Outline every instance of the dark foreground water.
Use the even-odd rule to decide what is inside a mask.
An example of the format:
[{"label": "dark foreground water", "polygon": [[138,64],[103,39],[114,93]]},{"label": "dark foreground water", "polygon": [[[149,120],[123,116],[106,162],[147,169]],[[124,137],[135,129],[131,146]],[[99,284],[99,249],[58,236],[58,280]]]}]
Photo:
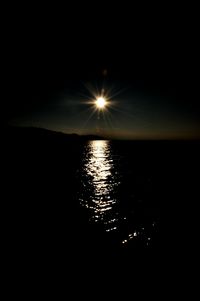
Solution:
[{"label": "dark foreground water", "polygon": [[126,279],[125,284],[131,292],[136,288],[135,281],[142,284],[151,282],[155,286],[155,279],[163,279],[160,275],[168,275],[175,278],[177,271],[181,275],[188,266],[195,266],[197,262],[199,218],[199,161],[200,145],[198,141],[111,141],[97,140],[87,141],[83,139],[71,138],[41,131],[11,129],[4,137],[1,160],[1,186],[3,249],[5,253],[3,260],[6,265],[6,275],[13,277],[14,281],[21,279],[21,284],[30,277],[35,280],[40,279],[41,283],[50,278],[66,285],[69,280],[79,286],[83,282],[87,291],[94,285],[102,289],[114,281],[116,290],[116,284]]}]

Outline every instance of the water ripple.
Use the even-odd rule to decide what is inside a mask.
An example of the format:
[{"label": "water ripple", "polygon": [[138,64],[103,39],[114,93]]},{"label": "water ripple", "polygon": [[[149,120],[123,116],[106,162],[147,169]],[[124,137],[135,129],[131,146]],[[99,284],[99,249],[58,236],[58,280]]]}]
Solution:
[{"label": "water ripple", "polygon": [[111,151],[110,142],[105,140],[100,140],[96,141],[91,141],[86,145],[85,149],[83,165],[82,180],[83,187],[87,187],[80,199],[81,205],[91,210],[91,220],[97,223],[102,223],[104,226],[107,232],[117,230],[117,207],[116,188],[120,183],[118,175],[115,170],[115,162]]}]

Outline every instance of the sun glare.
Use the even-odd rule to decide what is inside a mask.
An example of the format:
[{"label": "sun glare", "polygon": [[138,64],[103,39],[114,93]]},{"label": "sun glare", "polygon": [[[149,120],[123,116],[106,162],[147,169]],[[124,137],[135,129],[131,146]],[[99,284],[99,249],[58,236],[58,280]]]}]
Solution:
[{"label": "sun glare", "polygon": [[98,98],[97,98],[95,103],[97,107],[97,108],[102,109],[106,106],[106,101],[104,97],[100,97]]}]

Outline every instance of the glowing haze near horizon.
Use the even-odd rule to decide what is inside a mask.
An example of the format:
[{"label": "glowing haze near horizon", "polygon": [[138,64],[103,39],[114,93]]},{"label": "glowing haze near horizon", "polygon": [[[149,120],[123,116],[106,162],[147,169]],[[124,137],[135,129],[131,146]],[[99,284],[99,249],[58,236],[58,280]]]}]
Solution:
[{"label": "glowing haze near horizon", "polygon": [[[165,94],[144,90],[143,87],[134,87],[130,84],[125,84],[108,82],[103,84],[90,81],[85,83],[81,83],[73,88],[66,87],[66,89],[62,89],[53,94],[43,95],[36,95],[23,114],[19,114],[11,118],[9,122],[14,125],[40,127],[62,132],[66,133],[89,134],[99,135],[110,138],[129,139],[182,139],[199,138],[200,126],[198,115],[194,107],[189,103],[182,103],[176,100],[176,91],[171,91]],[[106,98],[106,106],[100,109],[95,103],[99,97],[101,107],[102,97]]]}]

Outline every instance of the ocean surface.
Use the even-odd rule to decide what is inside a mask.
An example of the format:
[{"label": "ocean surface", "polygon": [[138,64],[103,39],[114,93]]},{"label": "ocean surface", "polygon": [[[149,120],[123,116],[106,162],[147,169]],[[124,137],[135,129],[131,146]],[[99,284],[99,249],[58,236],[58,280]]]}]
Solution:
[{"label": "ocean surface", "polygon": [[[82,140],[44,132],[25,130],[13,130],[7,134],[3,144],[2,167],[2,200],[4,248],[6,254],[7,272],[17,279],[21,271],[25,275],[37,275],[33,277],[58,277],[63,282],[68,272],[72,282],[79,283],[86,282],[86,289],[91,281],[98,287],[103,273],[104,281],[109,285],[111,281],[121,281],[125,278],[125,287],[130,280],[132,289],[133,279],[142,284],[145,276],[147,284],[168,271],[172,278],[175,270],[180,271],[192,262],[198,249],[199,212],[198,208],[199,196],[200,145],[199,141],[134,141]],[[85,272],[90,273],[87,278]]]},{"label": "ocean surface", "polygon": [[109,239],[118,247],[123,246],[124,248],[131,247],[149,248],[153,245],[158,235],[161,212],[161,205],[158,200],[156,193],[158,181],[156,173],[152,169],[153,162],[149,162],[139,154],[136,144],[126,142],[116,143],[106,140],[94,140],[86,143],[83,148],[83,154],[80,168],[78,171],[78,177],[80,180],[80,188],[78,194],[78,199],[81,207],[87,211],[88,221],[91,227],[96,227]]}]

